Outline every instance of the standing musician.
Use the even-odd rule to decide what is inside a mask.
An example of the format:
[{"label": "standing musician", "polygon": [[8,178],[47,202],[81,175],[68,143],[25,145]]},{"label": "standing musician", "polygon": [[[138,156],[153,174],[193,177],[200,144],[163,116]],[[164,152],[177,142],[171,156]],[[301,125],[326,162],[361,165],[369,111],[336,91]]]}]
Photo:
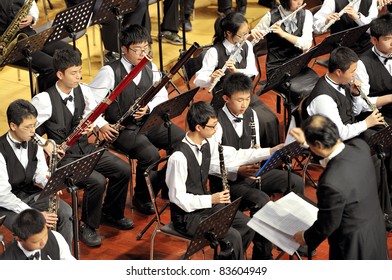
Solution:
[{"label": "standing musician", "polygon": [[[73,50],[59,50],[55,53],[53,66],[59,79],[55,86],[34,96],[32,102],[38,111],[38,132],[41,135],[45,134],[59,145],[71,134],[82,118],[86,116],[95,108],[97,104],[89,88],[80,84],[82,69],[81,52]],[[132,229],[134,225],[133,221],[124,215],[128,185],[131,174],[130,166],[121,159],[106,150],[88,179],[77,185],[84,189],[80,234],[80,238],[87,246],[94,247],[101,245],[101,239],[96,231],[101,223],[123,230]],[[100,116],[83,134],[67,151],[58,165],[62,166],[95,151],[95,145],[88,142],[87,133],[96,125],[101,129],[108,125]],[[104,193],[105,198],[102,206]]]},{"label": "standing musician", "polygon": [[[204,87],[209,87],[217,79],[221,79],[214,88],[212,103],[216,110],[222,107],[224,104],[221,94],[217,94],[221,88],[221,84],[224,79],[224,75],[233,72],[239,72],[251,77],[257,76],[258,72],[256,67],[252,44],[247,41],[243,44],[241,52],[234,60],[229,59],[232,52],[236,49],[236,45],[241,44],[247,37],[249,33],[249,28],[247,20],[241,13],[232,12],[225,17],[220,17],[216,20],[215,25],[214,46],[207,51],[204,57],[202,68],[196,74],[194,82],[197,86]],[[260,124],[260,141],[265,146],[275,146],[280,142],[279,135],[279,122],[275,114],[256,96],[252,95],[250,107],[255,110],[258,115],[259,120],[263,120]],[[224,73],[222,69],[226,63],[227,71]]]},{"label": "standing musician", "polygon": [[[323,158],[326,165],[324,172],[320,177],[317,192],[318,210],[317,219],[309,229],[295,233],[293,237],[301,246],[306,244],[312,249],[317,247],[327,237],[330,248],[329,253],[329,259],[336,260],[384,260],[388,259],[388,253],[383,216],[378,199],[377,190],[376,176],[368,145],[361,139],[355,139],[346,144],[339,138],[339,131],[335,123],[323,115],[314,115],[303,122],[303,130],[296,128],[289,132],[302,144],[306,142],[312,152]],[[355,176],[346,176],[352,174],[352,170],[355,170]]]},{"label": "standing musician", "polygon": [[[168,149],[168,130],[163,124],[145,134],[138,134],[139,130],[151,111],[159,104],[168,100],[168,93],[164,86],[145,107],[139,109],[132,117],[132,123],[126,126],[126,128],[118,132],[112,126],[106,125],[101,131],[105,140],[109,141],[113,139],[118,135],[117,140],[112,144],[117,148],[128,154],[132,158],[136,158],[138,161],[136,171],[136,184],[133,202],[138,211],[145,214],[150,215],[155,213],[152,205],[144,176],[144,172],[149,166],[160,158],[159,149]],[[122,58],[102,68],[90,85],[94,90],[95,98],[99,102],[105,97],[108,91],[116,87],[131,69],[135,65],[147,54],[150,52],[150,36],[148,32],[144,27],[137,25],[131,25],[122,31],[121,41],[123,54]],[[105,111],[105,120],[111,124],[115,124],[135,102],[141,96],[156,82],[160,80],[160,74],[155,64],[149,62],[146,66],[125,89],[121,94]],[[171,124],[171,140],[173,146],[177,145],[186,133],[176,125]]]},{"label": "standing musician", "polygon": [[[365,25],[370,23],[372,19],[376,18],[378,14],[377,1],[373,0],[325,0],[320,9],[314,16],[314,22],[313,27],[315,33],[321,33],[324,27],[331,21],[337,21],[331,25],[330,30],[331,34],[346,30],[355,27]],[[368,33],[364,33],[351,48],[359,55],[372,47],[370,36]],[[344,15],[338,16],[341,11],[344,11]]]},{"label": "standing musician", "polygon": [[73,237],[71,219],[72,211],[69,205],[60,199],[57,214],[49,212],[49,197],[37,200],[36,199],[48,181],[49,171],[42,147],[30,141],[34,135],[37,121],[37,110],[31,103],[25,100],[19,99],[12,102],[8,107],[7,112],[7,116],[9,127],[9,131],[0,138],[0,216],[6,215],[5,226],[12,231],[12,225],[18,213],[26,209],[34,208],[42,212],[48,228],[56,224],[58,232],[62,234],[71,249]]},{"label": "standing musician", "polygon": [[[288,61],[300,55],[312,46],[313,34],[312,25],[313,17],[310,11],[302,9],[296,12],[296,14],[284,22],[279,22],[294,12],[303,5],[303,0],[281,0],[279,6],[266,13],[264,17],[259,22],[254,29],[260,31],[261,35],[266,38],[268,51],[266,63],[267,79],[270,79],[276,69]],[[292,102],[297,105],[301,99],[309,94],[317,81],[318,75],[307,66],[296,76],[290,79]],[[281,85],[278,90],[284,91]]]},{"label": "standing musician", "polygon": [[[193,235],[201,221],[223,207],[231,201],[230,191],[226,190],[211,194],[207,189],[207,174],[213,174],[217,175],[221,174],[218,144],[212,137],[219,128],[217,115],[211,105],[205,102],[196,102],[191,105],[187,114],[187,122],[189,130],[178,149],[170,157],[167,164],[166,181],[169,188],[169,196],[171,204],[171,219],[175,228],[184,234]],[[252,240],[254,244],[252,259],[272,259],[272,248],[271,243],[248,227],[247,223],[250,218],[238,210],[231,227],[224,238],[230,241],[234,250],[235,259],[243,259],[244,253]],[[223,151],[225,165],[229,176],[235,176],[239,165],[251,164],[267,158],[279,147],[264,149],[243,149],[237,150],[232,147],[224,146]]]},{"label": "standing musician", "polygon": [[[234,147],[236,149],[246,149],[254,147],[260,147],[258,128],[259,130],[257,114],[249,106],[252,89],[252,82],[250,78],[241,73],[229,73],[222,85],[223,89],[225,105],[217,112],[219,123],[222,129],[218,129],[214,136],[215,140],[223,145]],[[230,188],[230,193],[233,200],[242,196],[242,205],[248,207],[251,211],[251,215],[261,208],[269,200],[268,196],[274,195],[275,193],[284,194],[288,187],[288,175],[286,171],[276,169],[272,170],[261,176],[260,181],[261,189],[258,189],[254,176],[260,167],[257,165],[245,165],[238,168],[237,177],[233,180],[229,180]],[[291,174],[291,181],[290,190],[303,195],[304,189],[304,184],[301,177],[295,174]],[[213,180],[219,182],[219,178],[210,176],[210,182]],[[217,183],[213,186],[218,186],[222,184]],[[212,192],[218,191],[211,188]],[[252,126],[254,127],[253,133]]]},{"label": "standing musician", "polygon": [[[61,41],[53,42],[47,45],[40,51],[35,52],[31,54],[32,60],[32,68],[36,70],[40,74],[38,78],[38,85],[40,90],[43,90],[54,85],[57,79],[56,75],[52,67],[53,59],[52,57],[56,49],[72,49],[72,46]],[[6,36],[5,32],[18,13],[29,0],[2,0],[0,3],[0,36]],[[28,12],[27,16],[19,23],[19,33],[23,33],[29,36],[36,34],[32,27],[38,21],[39,11],[36,2],[33,0],[32,5]],[[23,59],[14,63],[14,64],[19,66],[28,67],[28,63]]]}]

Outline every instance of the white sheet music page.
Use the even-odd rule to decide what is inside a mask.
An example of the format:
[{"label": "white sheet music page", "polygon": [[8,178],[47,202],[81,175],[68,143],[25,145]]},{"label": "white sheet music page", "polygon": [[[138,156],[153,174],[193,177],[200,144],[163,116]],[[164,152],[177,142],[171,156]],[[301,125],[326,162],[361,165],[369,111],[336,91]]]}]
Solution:
[{"label": "white sheet music page", "polygon": [[277,201],[275,202],[270,201],[261,209],[256,213],[248,224],[253,229],[279,247],[283,250],[291,255],[298,249],[299,244],[294,241],[292,237],[296,232],[308,229],[314,222],[317,218],[318,208],[291,192]]}]

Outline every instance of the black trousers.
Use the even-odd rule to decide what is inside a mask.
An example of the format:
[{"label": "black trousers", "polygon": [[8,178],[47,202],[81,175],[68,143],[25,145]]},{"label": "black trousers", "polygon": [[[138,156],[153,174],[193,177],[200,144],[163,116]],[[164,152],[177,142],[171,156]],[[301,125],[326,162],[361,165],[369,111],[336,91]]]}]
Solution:
[{"label": "black trousers", "polygon": [[[219,12],[226,13],[232,9],[232,0],[218,0],[218,10]],[[236,9],[237,11],[241,11],[240,7],[246,7],[247,5],[247,0],[236,0]]]},{"label": "black trousers", "polygon": [[[150,198],[144,175],[144,171],[152,164],[160,158],[159,149],[168,149],[168,130],[163,124],[150,130],[147,134],[138,134],[140,127],[135,125],[136,126],[129,127],[121,132],[117,140],[113,143],[115,147],[126,153],[132,158],[137,159],[136,176],[136,185],[134,191],[134,197],[143,202],[148,202]],[[174,148],[180,143],[185,136],[185,131],[173,124],[171,126],[171,146]],[[151,179],[153,184],[158,181],[157,174],[150,174]]]},{"label": "black trousers", "polygon": [[[107,151],[105,151],[88,179],[77,185],[84,189],[82,208],[82,215],[81,220],[92,228],[99,228],[102,212],[116,219],[120,219],[124,217],[124,213],[126,201],[129,180],[131,175],[131,170],[129,164],[128,164],[120,158]],[[62,166],[73,161],[75,159],[67,156],[62,160],[60,162]],[[104,195],[105,194],[104,202],[102,203]]]},{"label": "black trousers", "polygon": [[164,31],[170,31],[176,33],[178,33],[179,13],[179,0],[164,0],[163,3],[163,17],[161,26],[161,30]]}]

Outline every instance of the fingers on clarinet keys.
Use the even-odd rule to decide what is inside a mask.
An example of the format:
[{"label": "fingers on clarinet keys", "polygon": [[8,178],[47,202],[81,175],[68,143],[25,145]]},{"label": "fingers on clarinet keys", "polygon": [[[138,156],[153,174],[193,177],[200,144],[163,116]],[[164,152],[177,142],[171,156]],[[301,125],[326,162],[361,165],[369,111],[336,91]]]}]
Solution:
[{"label": "fingers on clarinet keys", "polygon": [[96,230],[85,224],[81,224],[79,228],[79,234],[80,240],[88,246],[91,247],[98,247],[101,245],[102,241],[100,237],[97,233]]}]

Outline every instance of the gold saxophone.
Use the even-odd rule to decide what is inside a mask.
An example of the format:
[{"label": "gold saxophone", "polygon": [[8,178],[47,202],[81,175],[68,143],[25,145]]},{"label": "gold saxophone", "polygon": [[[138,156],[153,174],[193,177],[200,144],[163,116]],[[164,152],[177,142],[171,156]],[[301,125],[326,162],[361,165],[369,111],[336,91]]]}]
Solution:
[{"label": "gold saxophone", "polygon": [[28,15],[29,11],[33,4],[34,0],[28,0],[22,7],[11,23],[6,30],[0,37],[0,62],[4,61],[8,54],[13,48],[13,47],[19,40],[29,37],[24,33],[17,34],[20,30],[19,26],[22,20]]},{"label": "gold saxophone", "polygon": [[[32,142],[42,147],[46,147],[50,142],[52,144],[54,148],[53,147],[52,153],[50,157],[50,161],[49,168],[50,175],[51,177],[56,168],[57,164],[57,160],[58,154],[57,149],[57,145],[55,141],[51,139],[47,139],[43,144],[40,138],[39,138],[37,134],[35,134],[32,139]],[[51,213],[57,214],[59,206],[59,198],[57,194],[58,193],[56,193],[49,196],[49,203],[48,212]],[[52,230],[56,230],[56,224],[54,224],[52,228]]]},{"label": "gold saxophone", "polygon": [[227,171],[225,167],[223,151],[223,147],[220,142],[219,144],[218,142],[218,148],[220,164],[220,170],[221,174],[223,191],[230,190],[230,187],[228,183],[227,175]]}]

